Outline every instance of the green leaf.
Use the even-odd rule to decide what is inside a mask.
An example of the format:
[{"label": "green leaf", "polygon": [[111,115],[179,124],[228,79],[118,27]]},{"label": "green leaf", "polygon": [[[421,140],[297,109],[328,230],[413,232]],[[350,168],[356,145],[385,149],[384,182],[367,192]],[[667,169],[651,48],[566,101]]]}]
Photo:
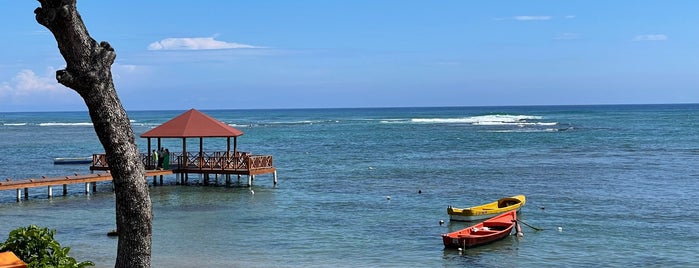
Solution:
[{"label": "green leaf", "polygon": [[35,225],[30,225],[27,227],[21,227],[11,231],[8,238],[5,242],[0,243],[0,250],[5,251],[12,251],[30,267],[79,267],[94,266],[94,263],[87,261],[78,263],[74,258],[68,256],[70,249],[69,247],[61,247],[59,242],[53,238],[57,231],[46,228],[42,228]]}]

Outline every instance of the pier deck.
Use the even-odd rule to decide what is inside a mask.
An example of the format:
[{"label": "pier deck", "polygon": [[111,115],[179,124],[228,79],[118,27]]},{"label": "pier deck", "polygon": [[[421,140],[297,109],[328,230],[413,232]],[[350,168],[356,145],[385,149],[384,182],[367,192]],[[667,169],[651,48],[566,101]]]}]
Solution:
[{"label": "pier deck", "polygon": [[[22,189],[24,189],[24,195],[25,199],[28,198],[28,188],[48,187],[48,194],[50,198],[52,195],[52,187],[59,186],[63,186],[63,194],[67,194],[67,185],[74,184],[85,183],[85,190],[88,194],[90,190],[90,184],[102,181],[109,181],[113,179],[111,174],[108,172],[102,173],[85,174],[83,175],[77,174],[61,177],[45,177],[33,179],[11,180],[0,181],[0,190],[17,190],[17,201],[20,201],[22,196]],[[174,174],[172,170],[146,170],[146,177],[167,175]]]}]

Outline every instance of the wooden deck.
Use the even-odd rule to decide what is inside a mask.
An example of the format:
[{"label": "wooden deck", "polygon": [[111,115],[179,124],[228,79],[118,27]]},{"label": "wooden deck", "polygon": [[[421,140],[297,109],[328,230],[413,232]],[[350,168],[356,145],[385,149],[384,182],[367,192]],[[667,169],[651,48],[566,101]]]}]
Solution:
[{"label": "wooden deck", "polygon": [[[90,193],[90,185],[93,185],[93,192],[94,190],[94,183],[102,181],[110,181],[113,179],[110,173],[106,172],[106,173],[83,174],[85,175],[76,174],[62,177],[45,177],[33,179],[11,180],[7,180],[0,182],[0,190],[17,190],[17,201],[20,201],[22,196],[22,188],[24,191],[24,199],[28,198],[28,188],[48,187],[48,195],[50,198],[53,194],[52,187],[59,186],[63,186],[63,195],[67,195],[67,185],[74,184],[85,183],[85,192]],[[147,177],[154,176],[159,176],[173,174],[173,170],[147,170],[146,174]]]}]

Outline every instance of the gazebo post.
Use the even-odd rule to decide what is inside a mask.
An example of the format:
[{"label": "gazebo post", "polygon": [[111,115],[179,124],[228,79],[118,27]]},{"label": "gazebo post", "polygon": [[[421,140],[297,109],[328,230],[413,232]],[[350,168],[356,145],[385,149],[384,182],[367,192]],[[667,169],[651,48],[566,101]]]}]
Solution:
[{"label": "gazebo post", "polygon": [[230,158],[230,137],[231,136],[227,137],[227,148],[225,160],[225,168],[231,167],[229,165],[230,161],[231,163]]},{"label": "gazebo post", "polygon": [[199,154],[199,169],[202,169],[203,165],[203,157],[204,159],[203,150],[203,137],[199,137],[199,149],[200,147]]},{"label": "gazebo post", "polygon": [[236,154],[237,150],[237,137],[234,137],[234,155]]},{"label": "gazebo post", "polygon": [[[154,163],[155,169],[158,169],[159,167],[158,163],[162,157],[160,148],[162,148],[161,141],[161,137],[158,137],[157,140],[157,146],[156,150],[158,154],[158,158],[159,160]],[[155,181],[154,184],[155,186]]]},{"label": "gazebo post", "polygon": [[186,169],[188,165],[188,158],[186,148],[186,137],[183,137],[182,140],[182,146],[183,150],[182,154],[183,160],[183,165],[181,168],[186,170]]},{"label": "gazebo post", "polygon": [[151,138],[148,138],[147,141],[148,141],[147,157],[146,161],[147,165],[147,167],[150,167],[151,163]]},{"label": "gazebo post", "polygon": [[239,165],[239,159],[236,158],[238,154],[237,153],[237,137],[234,137],[234,150],[233,148],[234,154],[234,166],[232,166],[236,169],[238,169]]}]

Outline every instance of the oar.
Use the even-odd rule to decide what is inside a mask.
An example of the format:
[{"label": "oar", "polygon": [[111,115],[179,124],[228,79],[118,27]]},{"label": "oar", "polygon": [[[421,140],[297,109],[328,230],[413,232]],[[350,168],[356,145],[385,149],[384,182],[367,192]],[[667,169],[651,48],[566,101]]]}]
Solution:
[{"label": "oar", "polygon": [[525,222],[521,220],[516,220],[519,222],[520,222],[525,225],[537,231],[541,231],[545,229],[542,228],[539,228],[528,224]]}]

